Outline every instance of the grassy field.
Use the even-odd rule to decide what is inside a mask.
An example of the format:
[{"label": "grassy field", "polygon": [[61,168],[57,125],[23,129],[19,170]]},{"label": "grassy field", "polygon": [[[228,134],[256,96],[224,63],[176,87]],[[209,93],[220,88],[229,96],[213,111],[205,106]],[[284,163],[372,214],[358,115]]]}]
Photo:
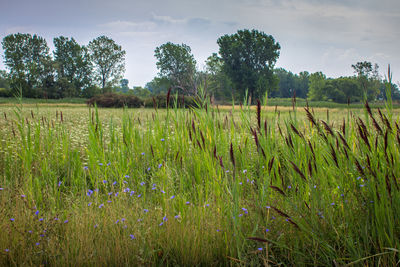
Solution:
[{"label": "grassy field", "polygon": [[340,266],[344,265],[391,266],[399,264],[400,234],[400,152],[399,110],[303,108],[276,107],[224,107],[201,109],[175,109],[163,110],[141,109],[90,109],[84,106],[26,105],[0,105],[0,230],[0,265],[105,265],[209,266],[222,265],[292,265]]}]

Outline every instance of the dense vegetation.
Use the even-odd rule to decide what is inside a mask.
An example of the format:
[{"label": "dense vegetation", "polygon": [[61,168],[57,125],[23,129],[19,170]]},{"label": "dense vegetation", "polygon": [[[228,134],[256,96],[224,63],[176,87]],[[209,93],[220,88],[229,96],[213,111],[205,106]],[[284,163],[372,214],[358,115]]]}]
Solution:
[{"label": "dense vegetation", "polygon": [[287,107],[270,108],[259,105],[255,110],[244,104],[240,109],[218,109],[210,105],[209,98],[203,98],[200,103],[203,108],[154,110],[134,109],[40,108],[28,109],[23,106],[3,107],[0,122],[0,228],[4,234],[0,235],[0,265],[248,265],[274,264],[327,266],[348,264],[393,266],[399,263],[400,233],[400,179],[400,143],[399,110],[392,110],[391,101],[387,102],[385,110],[371,110],[367,104],[365,110],[333,110]]},{"label": "dense vegetation", "polygon": [[[4,62],[9,72],[0,71],[0,97],[11,97],[21,90],[24,97],[53,99],[77,97],[89,98],[101,94],[115,92],[131,95],[144,99],[161,94],[166,94],[170,87],[173,92],[192,96],[197,94],[199,87],[205,88],[216,101],[228,103],[235,99],[243,99],[247,91],[252,100],[263,97],[267,93],[269,97],[291,98],[293,95],[313,101],[329,101],[338,103],[385,100],[385,80],[379,72],[377,63],[373,66],[371,62],[358,62],[352,66],[356,75],[351,77],[327,78],[322,72],[310,73],[306,71],[296,74],[281,68],[274,68],[280,53],[280,44],[271,36],[256,30],[240,30],[235,34],[221,36],[217,41],[219,48],[218,53],[214,53],[205,61],[205,70],[197,70],[196,61],[188,45],[168,42],[155,48],[156,65],[159,71],[158,75],[144,87],[129,88],[129,80],[123,79],[126,52],[113,40],[105,36],[101,36],[93,40],[87,45],[80,45],[74,39],[61,36],[54,38],[53,43],[55,48],[52,55],[45,39],[37,35],[25,34],[11,34],[3,38]],[[392,99],[400,99],[400,93],[396,84],[392,84]]]}]

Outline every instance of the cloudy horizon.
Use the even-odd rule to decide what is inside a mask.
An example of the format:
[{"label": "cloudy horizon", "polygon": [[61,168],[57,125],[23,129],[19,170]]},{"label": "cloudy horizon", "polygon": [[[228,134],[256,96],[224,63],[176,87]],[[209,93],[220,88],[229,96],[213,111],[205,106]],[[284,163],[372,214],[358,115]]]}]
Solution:
[{"label": "cloudy horizon", "polygon": [[[86,45],[93,39],[101,35],[110,37],[126,51],[126,71],[124,76],[129,80],[129,86],[143,86],[157,75],[156,60],[154,56],[155,48],[166,42],[183,43],[189,45],[200,69],[204,68],[204,61],[213,53],[218,51],[217,39],[222,35],[234,33],[241,29],[257,29],[273,36],[281,46],[280,56],[275,66],[297,73],[304,71],[312,72],[321,71],[329,77],[349,76],[354,74],[351,65],[361,61],[368,61],[379,64],[382,77],[387,71],[387,65],[391,64],[394,82],[400,82],[400,56],[397,49],[400,38],[400,1],[383,0],[378,2],[371,0],[364,1],[358,0],[349,1],[319,0],[254,0],[184,1],[180,0],[166,1],[118,1],[72,0],[67,2],[46,0],[32,1],[22,1],[0,0],[3,15],[0,19],[0,40],[9,34],[20,32],[40,35],[46,39],[50,49],[53,49],[53,38],[61,35],[74,38],[80,45]],[[6,68],[1,58],[0,69]],[[0,47],[0,52],[3,56],[3,51]]]}]

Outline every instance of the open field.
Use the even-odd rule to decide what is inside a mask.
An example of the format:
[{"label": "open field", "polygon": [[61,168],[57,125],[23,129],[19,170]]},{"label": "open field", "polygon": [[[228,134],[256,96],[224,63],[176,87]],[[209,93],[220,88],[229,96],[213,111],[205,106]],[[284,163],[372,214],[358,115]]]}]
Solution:
[{"label": "open field", "polygon": [[392,266],[399,263],[400,235],[400,151],[399,109],[387,110],[347,109],[309,108],[265,107],[257,113],[257,108],[221,107],[204,110],[172,109],[166,110],[140,109],[90,109],[84,106],[26,105],[22,106],[0,105],[0,230],[0,265],[159,265],[163,266],[222,265],[316,265],[320,266],[345,265]]}]

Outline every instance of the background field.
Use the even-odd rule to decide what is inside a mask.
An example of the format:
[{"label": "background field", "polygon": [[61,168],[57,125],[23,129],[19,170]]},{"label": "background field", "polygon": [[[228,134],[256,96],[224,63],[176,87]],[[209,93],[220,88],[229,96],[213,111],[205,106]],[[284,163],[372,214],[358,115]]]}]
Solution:
[{"label": "background field", "polygon": [[0,235],[0,265],[7,265],[208,265],[342,265],[347,264],[394,265],[399,263],[400,209],[399,180],[400,142],[398,125],[400,110],[371,110],[356,108],[319,108],[263,107],[258,113],[256,107],[238,106],[233,110],[231,106],[211,107],[204,109],[90,109],[81,105],[26,105],[0,105],[0,212],[0,229],[4,234]]}]

